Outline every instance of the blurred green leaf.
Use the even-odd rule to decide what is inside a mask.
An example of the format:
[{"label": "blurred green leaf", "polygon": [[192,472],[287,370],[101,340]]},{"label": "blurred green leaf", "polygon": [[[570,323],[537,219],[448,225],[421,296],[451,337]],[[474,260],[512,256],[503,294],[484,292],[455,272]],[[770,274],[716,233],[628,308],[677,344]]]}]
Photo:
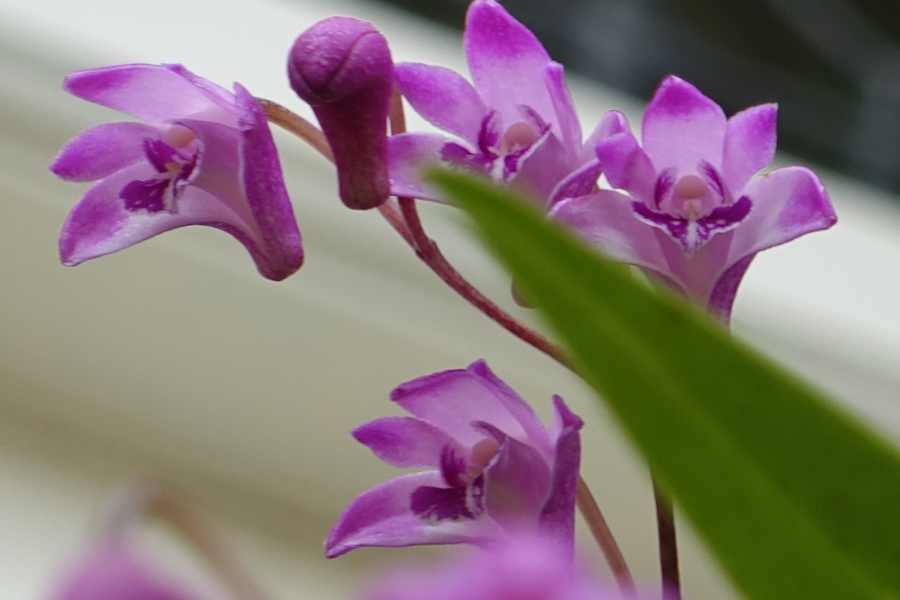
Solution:
[{"label": "blurred green leaf", "polygon": [[431,180],[474,218],[487,245],[506,264],[529,299],[535,303],[568,348],[578,371],[610,406],[645,457],[658,480],[693,523],[740,589],[753,599],[838,599],[851,600],[900,598],[900,460],[897,451],[826,401],[818,394],[729,336],[723,327],[672,294],[655,292],[635,282],[627,271],[600,256],[558,226],[548,224],[531,203],[473,177],[439,171]]}]

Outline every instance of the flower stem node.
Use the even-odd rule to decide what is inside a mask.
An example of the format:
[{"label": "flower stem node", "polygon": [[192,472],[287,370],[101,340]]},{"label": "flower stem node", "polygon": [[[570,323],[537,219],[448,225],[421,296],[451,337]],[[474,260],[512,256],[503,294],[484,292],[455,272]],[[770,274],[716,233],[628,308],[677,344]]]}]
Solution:
[{"label": "flower stem node", "polygon": [[303,33],[296,41],[289,54],[288,73],[291,85],[298,96],[312,107],[333,152],[337,168],[340,198],[348,208],[365,210],[377,207],[387,199],[390,193],[387,163],[387,119],[393,87],[393,63],[386,39],[370,23],[347,17],[332,17],[319,22]]}]

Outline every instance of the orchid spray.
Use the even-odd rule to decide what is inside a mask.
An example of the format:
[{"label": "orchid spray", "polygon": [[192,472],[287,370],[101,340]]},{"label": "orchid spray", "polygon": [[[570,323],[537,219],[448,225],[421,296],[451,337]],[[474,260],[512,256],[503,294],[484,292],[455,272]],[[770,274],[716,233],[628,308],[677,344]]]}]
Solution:
[{"label": "orchid spray", "polygon": [[[299,270],[304,254],[267,120],[300,137],[335,164],[338,196],[349,209],[378,211],[419,259],[472,306],[532,347],[576,372],[601,394],[646,458],[655,480],[663,596],[681,598],[672,501],[682,507],[742,591],[752,598],[900,598],[899,458],[893,449],[828,407],[824,400],[734,342],[726,332],[738,286],[756,253],[836,223],[824,185],[810,169],[795,166],[766,171],[776,148],[776,106],[760,104],[728,117],[716,103],[676,75],[663,80],[647,108],[638,137],[618,110],[603,115],[585,138],[560,65],[552,60],[537,38],[494,0],[473,0],[468,10],[462,43],[471,79],[442,67],[394,60],[387,39],[371,24],[344,15],[325,19],[301,34],[287,54],[290,86],[314,110],[318,127],[276,103],[254,97],[237,83],[232,93],[176,65],[126,65],[75,72],[64,81],[67,92],[142,120],[93,126],[66,144],[50,169],[65,180],[95,182],[71,212],[58,243],[63,264],[71,265],[114,252],[176,227],[197,223],[221,229],[245,245],[262,276],[278,281]],[[582,420],[555,396],[550,425],[543,424],[529,405],[480,359],[468,366],[427,374],[397,386],[389,398],[409,414],[362,423],[351,435],[392,467],[415,469],[361,493],[338,518],[324,545],[328,558],[370,546],[467,545],[472,547],[440,568],[386,573],[364,596],[378,600],[416,598],[561,600],[652,597],[636,585],[619,545],[580,472]],[[263,597],[259,587],[210,535],[197,535],[200,516],[172,490],[134,483],[113,496],[101,539],[60,588],[61,600],[190,597],[161,581],[129,545],[126,525],[159,516],[187,537],[239,600]],[[473,215],[488,244],[508,266],[565,346],[558,346],[499,307],[456,271],[426,232],[417,208],[419,200],[457,204]],[[576,558],[575,510],[582,513],[619,588],[597,581]],[[407,132],[404,102],[441,132]],[[649,287],[608,259],[637,267],[659,286]]]}]

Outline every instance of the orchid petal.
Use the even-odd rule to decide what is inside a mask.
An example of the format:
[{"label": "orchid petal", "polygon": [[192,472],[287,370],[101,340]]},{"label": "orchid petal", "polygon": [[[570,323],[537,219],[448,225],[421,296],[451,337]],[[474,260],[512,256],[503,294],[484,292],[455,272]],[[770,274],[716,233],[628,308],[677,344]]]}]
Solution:
[{"label": "orchid petal", "polygon": [[668,263],[653,234],[654,228],[642,222],[636,218],[632,209],[632,201],[628,196],[607,190],[602,190],[589,196],[564,200],[556,204],[550,212],[548,217],[564,222],[590,242],[605,252],[613,259],[656,271],[666,273]]},{"label": "orchid petal", "polygon": [[414,515],[410,507],[411,498],[414,492],[423,487],[439,487],[443,485],[439,474],[435,470],[398,477],[369,490],[354,500],[345,510],[327,537],[325,543],[326,557],[334,558],[356,548],[370,546],[394,547],[488,541],[499,533],[497,525],[488,519],[447,521],[431,523]]},{"label": "orchid petal", "polygon": [[564,541],[564,547],[573,548],[574,537],[575,503],[577,491],[581,450],[580,436],[579,432],[583,425],[583,421],[578,416],[571,412],[559,396],[553,396],[554,412],[551,433],[556,441],[555,455],[549,492],[541,508],[539,522],[541,530]]},{"label": "orchid petal", "polygon": [[390,191],[391,195],[437,201],[442,201],[440,195],[423,181],[423,173],[426,168],[440,164],[442,160],[442,151],[445,146],[455,143],[452,139],[438,134],[426,133],[406,133],[389,137],[388,144]]},{"label": "orchid petal", "polygon": [[727,124],[725,115],[720,107],[690,84],[674,76],[668,76],[660,85],[646,110],[642,125],[642,137],[643,147],[657,169],[675,167],[681,176],[696,172],[699,162],[705,161],[713,165],[721,165]]},{"label": "orchid petal", "polygon": [[[494,395],[518,422],[526,434],[526,438],[521,441],[528,441],[548,456],[552,449],[552,442],[539,418],[529,404],[522,399],[516,392],[492,372],[484,360],[479,360],[469,365],[468,370],[482,380],[485,386],[489,388]],[[504,430],[508,434],[513,435],[509,430]],[[500,427],[495,421],[491,423]]]},{"label": "orchid petal", "polygon": [[657,174],[650,157],[646,154],[630,131],[611,135],[596,144],[596,153],[607,179],[612,186],[629,192],[649,205],[653,204]]},{"label": "orchid petal", "polygon": [[51,165],[49,170],[59,177],[68,181],[82,182],[98,180],[124,168],[145,160],[145,155],[142,145],[145,139],[159,137],[160,127],[133,122],[103,124],[88,128],[65,144]]},{"label": "orchid petal", "polygon": [[[545,116],[556,114],[544,78],[544,67],[551,62],[549,56],[535,36],[524,26],[513,18],[502,6],[493,0],[475,0],[468,9],[463,45],[475,86],[486,105],[500,111],[507,126],[517,121],[519,114],[517,107],[523,100],[539,114]],[[555,120],[550,124],[555,130],[560,126]]]},{"label": "orchid petal", "polygon": [[484,471],[485,483],[485,503],[489,515],[503,525],[509,527],[522,523],[535,520],[546,498],[552,476],[548,464],[536,449],[510,437],[490,424],[478,422],[476,426],[491,434],[500,445],[500,451]]},{"label": "orchid petal", "polygon": [[304,259],[301,237],[284,181],[276,146],[270,132],[266,116],[261,106],[241,85],[235,83],[235,92],[242,142],[240,146],[241,172],[244,193],[252,215],[255,226],[259,232],[261,255],[253,254],[259,271],[267,278],[278,281],[285,278],[299,269]]},{"label": "orchid petal", "polygon": [[228,100],[228,92],[206,81],[203,87],[196,85],[199,78],[178,65],[129,64],[76,72],[67,76],[64,81],[64,89],[77,97],[118,110],[154,124],[159,124],[172,119],[202,116],[233,125],[233,106]]},{"label": "orchid petal", "polygon": [[776,126],[777,104],[765,104],[752,107],[736,114],[728,120],[722,163],[722,175],[728,188],[735,191],[741,190],[753,175],[768,165],[774,157],[777,138]]},{"label": "orchid petal", "polygon": [[594,159],[585,163],[578,169],[571,173],[558,184],[550,195],[549,207],[551,207],[563,199],[585,196],[591,194],[595,189],[599,178],[602,172],[602,165],[598,159]]},{"label": "orchid petal", "polygon": [[540,200],[550,198],[553,191],[560,181],[566,178],[572,169],[565,150],[559,140],[548,131],[518,157],[518,168],[514,178],[515,186],[530,195]]},{"label": "orchid petal", "polygon": [[[413,415],[442,429],[464,446],[473,447],[484,435],[470,424],[475,421],[488,422],[517,439],[528,440],[536,423],[539,427],[537,416],[527,417],[523,415],[525,411],[533,412],[527,404],[506,386],[501,384],[480,360],[466,369],[449,370],[418,378],[396,388],[391,394],[391,399]],[[525,422],[532,431],[526,432]]]},{"label": "orchid petal", "polygon": [[734,231],[734,236],[728,256],[728,263],[733,264],[747,256],[768,248],[782,244],[810,232],[826,229],[836,223],[836,216],[827,193],[819,178],[811,170],[801,167],[785,167],[757,177],[751,180],[742,193],[750,198],[755,208],[744,223]]},{"label": "orchid petal", "polygon": [[295,92],[312,107],[333,152],[338,172],[339,194],[345,205],[354,209],[368,209],[376,207],[387,199],[390,193],[387,166],[387,118],[393,86],[393,64],[386,40],[371,24],[347,17],[333,17],[319,22],[298,37],[289,55],[288,72],[291,85]]},{"label": "orchid petal", "polygon": [[440,457],[445,453],[447,448],[459,455],[468,454],[458,443],[443,430],[423,420],[411,417],[387,417],[370,422],[359,427],[352,432],[355,439],[367,447],[384,462],[399,468],[418,467],[429,467],[436,468],[440,466]]},{"label": "orchid petal", "polygon": [[726,269],[724,273],[717,279],[709,296],[707,310],[727,327],[730,323],[730,317],[736,293],[744,275],[756,253],[746,256]]},{"label": "orchid petal", "polygon": [[400,91],[418,113],[429,122],[474,144],[476,143],[482,122],[488,111],[472,85],[454,71],[445,68],[415,63],[401,63],[394,66],[394,77]]},{"label": "orchid petal", "polygon": [[92,186],[70,213],[63,227],[59,242],[60,255],[63,263],[68,266],[73,266],[90,259],[121,250],[169,230],[193,224],[208,225],[222,229],[235,236],[250,249],[254,243],[242,231],[243,221],[214,196],[198,188],[187,187],[178,201],[178,212],[173,214],[165,212],[151,214],[145,211],[130,212],[125,209],[119,195],[121,190],[132,181],[150,178],[156,173],[148,163],[142,163],[122,170]]},{"label": "orchid petal", "polygon": [[624,114],[619,111],[611,110],[604,114],[584,144],[581,153],[580,158],[582,162],[589,160],[596,156],[596,147],[600,142],[609,137],[615,135],[630,132],[630,126],[627,119]]},{"label": "orchid petal", "polygon": [[561,142],[570,156],[577,156],[580,150],[582,133],[580,124],[573,100],[565,83],[563,66],[555,62],[551,62],[544,66],[544,77],[551,100],[554,107],[561,136]]}]

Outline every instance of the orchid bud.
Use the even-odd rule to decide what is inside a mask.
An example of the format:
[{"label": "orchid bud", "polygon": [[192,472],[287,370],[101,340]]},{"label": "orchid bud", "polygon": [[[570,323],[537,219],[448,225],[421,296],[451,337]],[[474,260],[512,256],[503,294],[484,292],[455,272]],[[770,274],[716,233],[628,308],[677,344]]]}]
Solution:
[{"label": "orchid bud", "polygon": [[390,194],[387,160],[387,136],[386,127],[393,87],[393,65],[386,39],[370,23],[347,17],[333,17],[319,22],[302,34],[296,41],[289,55],[288,72],[291,85],[300,98],[310,105],[317,117],[333,153],[338,173],[340,199],[351,209],[371,209],[383,203]]}]

